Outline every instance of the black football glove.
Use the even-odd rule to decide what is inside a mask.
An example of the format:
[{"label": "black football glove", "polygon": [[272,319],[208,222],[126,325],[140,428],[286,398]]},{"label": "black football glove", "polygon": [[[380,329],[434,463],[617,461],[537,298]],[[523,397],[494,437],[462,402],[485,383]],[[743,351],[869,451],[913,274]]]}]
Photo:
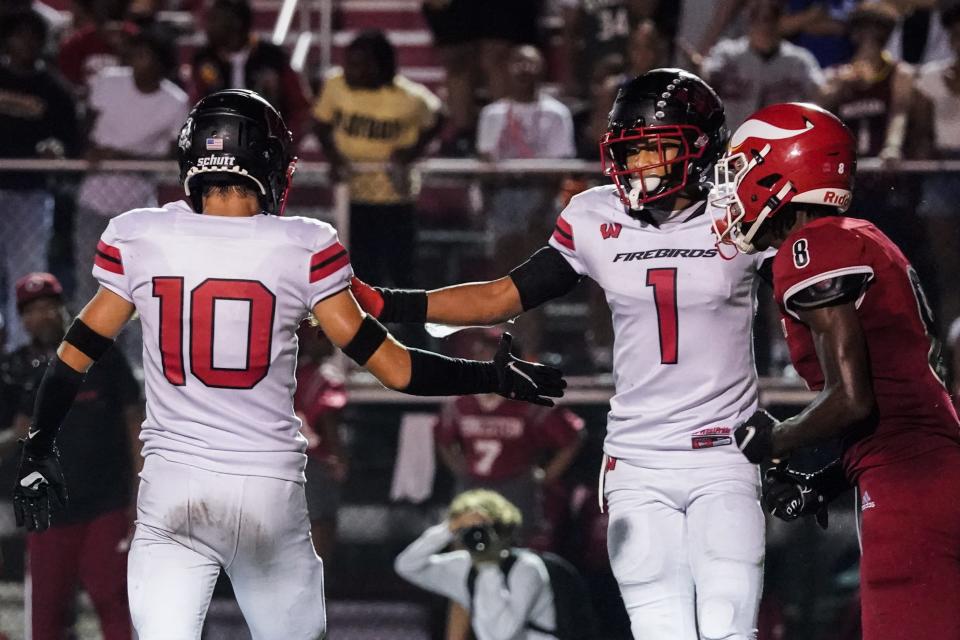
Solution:
[{"label": "black football glove", "polygon": [[772,430],[780,422],[763,409],[759,409],[747,420],[734,430],[734,436],[737,446],[750,462],[757,464],[771,457],[772,449]]},{"label": "black football glove", "polygon": [[21,441],[23,443],[13,495],[14,514],[17,526],[26,526],[28,531],[43,532],[50,526],[51,512],[53,508],[63,508],[67,501],[66,485],[59,460],[59,455],[56,448],[46,455],[36,455],[29,453],[26,441]]},{"label": "black football glove", "polygon": [[511,353],[512,337],[510,333],[503,333],[494,361],[497,373],[499,386],[498,393],[506,398],[524,401],[545,406],[555,406],[550,397],[562,397],[566,383],[560,370],[549,366],[529,362],[515,358]]},{"label": "black football glove", "polygon": [[816,487],[816,474],[798,472],[782,465],[778,465],[767,470],[764,477],[763,490],[763,504],[770,514],[786,522],[794,521],[802,516],[814,514],[818,524],[825,530],[828,525],[827,496]]}]

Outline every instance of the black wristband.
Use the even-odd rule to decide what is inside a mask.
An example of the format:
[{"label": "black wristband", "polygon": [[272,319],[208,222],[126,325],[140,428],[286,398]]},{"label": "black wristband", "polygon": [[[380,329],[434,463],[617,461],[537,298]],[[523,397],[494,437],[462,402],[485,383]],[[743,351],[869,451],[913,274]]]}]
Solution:
[{"label": "black wristband", "polygon": [[462,395],[499,392],[499,381],[495,364],[491,362],[449,358],[435,353],[408,348],[411,360],[411,373],[410,382],[403,392],[411,395],[432,396]]},{"label": "black wristband", "polygon": [[509,274],[519,294],[522,307],[525,311],[536,307],[548,301],[564,295],[573,289],[582,278],[557,249],[547,246],[537,251],[526,261],[513,269]]},{"label": "black wristband", "polygon": [[351,358],[358,364],[363,366],[382,344],[387,339],[388,333],[385,327],[368,313],[363,320],[356,334],[343,349],[344,354]]},{"label": "black wristband", "polygon": [[41,457],[47,456],[53,451],[55,439],[86,374],[78,372],[65,363],[57,355],[49,365],[39,385],[34,412],[33,422],[26,443],[27,452],[31,455]]},{"label": "black wristband", "polygon": [[426,322],[427,312],[427,290],[411,290],[374,287],[374,290],[380,294],[384,303],[378,319],[384,322],[405,323],[415,323],[422,324]]},{"label": "black wristband", "polygon": [[113,344],[113,340],[96,332],[88,326],[78,317],[73,322],[65,334],[64,341],[69,343],[94,361],[97,361]]}]

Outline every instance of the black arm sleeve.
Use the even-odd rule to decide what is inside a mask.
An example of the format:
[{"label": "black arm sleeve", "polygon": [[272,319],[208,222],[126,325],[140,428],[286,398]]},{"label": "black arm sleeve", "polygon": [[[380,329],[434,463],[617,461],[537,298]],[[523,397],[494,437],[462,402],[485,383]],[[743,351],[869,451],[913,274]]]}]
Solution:
[{"label": "black arm sleeve", "polygon": [[29,454],[41,457],[48,455],[53,449],[55,439],[86,374],[74,370],[57,356],[48,367],[39,386],[31,429],[27,442]]},{"label": "black arm sleeve", "polygon": [[411,360],[411,373],[410,382],[403,392],[411,395],[430,396],[462,395],[498,392],[500,385],[495,363],[449,358],[435,353],[408,348]]},{"label": "black arm sleeve", "polygon": [[787,299],[786,306],[793,311],[811,310],[821,308],[840,305],[855,301],[866,291],[870,282],[870,274],[864,273],[854,273],[834,277],[817,282],[797,292]]},{"label": "black arm sleeve", "polygon": [[522,306],[525,311],[536,307],[548,301],[564,295],[573,289],[582,278],[571,266],[558,250],[547,245],[534,253],[529,259],[512,270],[509,274],[519,293]]}]

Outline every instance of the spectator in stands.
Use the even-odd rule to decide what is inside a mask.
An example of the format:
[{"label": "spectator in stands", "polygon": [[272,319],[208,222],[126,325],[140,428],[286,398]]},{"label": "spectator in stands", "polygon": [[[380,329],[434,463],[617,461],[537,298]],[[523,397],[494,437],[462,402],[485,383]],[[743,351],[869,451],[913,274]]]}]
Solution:
[{"label": "spectator in stands", "polygon": [[[935,271],[940,293],[940,301],[937,317],[944,320],[960,316],[960,297],[955,282],[956,274],[960,273],[960,235],[957,206],[960,201],[960,181],[956,173],[947,173],[925,176],[919,211],[925,221],[928,239],[938,267]],[[933,105],[933,153],[936,158],[960,161],[960,1],[942,11],[941,16],[943,29],[950,34],[950,40],[954,53],[953,58],[926,64],[921,68],[917,82],[918,89]]]},{"label": "spectator in stands", "polygon": [[741,0],[683,0],[678,3],[680,10],[675,42],[674,60],[676,66],[700,73],[704,58],[707,54],[721,38],[735,38],[744,32],[740,17],[745,3]]},{"label": "spectator in stands", "polygon": [[[880,157],[890,162],[905,158],[929,158],[932,143],[930,101],[916,90],[913,71],[906,63],[895,61],[884,49],[898,18],[897,9],[887,2],[870,2],[860,5],[850,16],[848,28],[855,50],[851,63],[829,69],[820,104],[840,117],[850,129],[857,142],[857,152],[860,157]],[[922,225],[917,221],[917,204],[920,192],[920,182],[917,176],[890,171],[879,173],[861,173],[857,178],[857,200],[870,204],[870,218],[902,248],[917,269],[923,282],[936,282]]]},{"label": "spectator in stands", "polygon": [[[572,158],[576,153],[572,116],[564,104],[540,91],[545,61],[536,48],[525,44],[512,50],[506,69],[507,97],[485,106],[480,114],[476,146],[479,157],[488,160]],[[553,212],[558,183],[542,180],[532,187],[527,179],[524,184],[498,184],[490,189],[486,206],[488,224],[497,234],[495,269],[534,248],[536,238],[544,236]]]},{"label": "spectator in stands", "polygon": [[[28,10],[8,14],[0,24],[0,139],[0,158],[54,158],[77,153],[79,135],[75,106],[71,94],[59,77],[47,68],[40,57],[47,33],[46,23],[37,13]],[[12,284],[30,271],[44,271],[48,268],[47,251],[52,231],[54,204],[43,173],[32,172],[0,172],[0,271],[7,286],[0,292],[9,326],[10,347],[19,347],[27,339],[17,317]]]},{"label": "spectator in stands", "polygon": [[767,104],[815,99],[822,81],[822,73],[812,53],[780,38],[779,24],[784,8],[783,0],[751,0],[747,11],[748,27],[746,37],[719,42],[704,61],[703,70],[705,80],[714,87],[724,102],[727,125],[732,129],[738,127],[747,116]]},{"label": "spectator in stands", "polygon": [[441,155],[465,156],[471,153],[475,135],[478,93],[490,101],[503,98],[507,91],[503,72],[511,48],[518,44],[533,44],[537,42],[538,21],[544,0],[423,0],[423,13],[428,23],[446,73],[447,103],[452,131],[441,148]]},{"label": "spectator in stands", "polygon": [[[64,476],[70,487],[69,504],[54,514],[52,527],[43,533],[28,533],[27,615],[34,640],[62,640],[66,635],[78,583],[84,587],[94,604],[105,640],[129,640],[132,626],[127,605],[126,570],[127,545],[132,531],[132,491],[140,464],[138,433],[142,412],[139,388],[124,357],[115,349],[111,349],[90,369],[67,419],[59,442],[69,454],[61,458]],[[18,437],[27,437],[37,389],[49,361],[53,358],[67,328],[68,319],[59,282],[50,273],[32,273],[17,281],[16,290],[18,310],[32,342],[11,354],[7,371],[19,389],[18,410],[13,429]]]},{"label": "spectator in stands", "polygon": [[342,376],[328,360],[332,353],[332,345],[316,328],[307,324],[298,333],[300,340],[296,377],[297,383],[293,407],[303,424],[301,431],[307,441],[307,456],[305,493],[311,524],[311,534],[315,550],[327,565],[333,560],[341,486],[347,477],[348,459],[340,434],[341,412],[347,401],[347,395]]},{"label": "spectator in stands", "polygon": [[631,28],[630,0],[614,0],[602,3],[579,0],[559,0],[563,23],[563,41],[567,56],[567,80],[565,91],[566,95],[589,97],[589,81],[593,78],[595,66],[610,55],[622,54],[626,51]]},{"label": "spectator in stands", "polygon": [[846,26],[849,16],[861,0],[789,0],[788,10],[782,18],[780,24],[782,35],[801,47],[810,51],[816,58],[821,67],[824,68],[848,62],[853,52],[853,46],[849,39]]},{"label": "spectator in stands", "polygon": [[574,153],[572,120],[569,110],[560,102],[541,91],[544,68],[544,58],[534,46],[524,45],[512,50],[505,68],[507,83],[506,96],[484,107],[480,115],[476,148],[481,158],[494,161],[524,158],[561,158],[572,157]]},{"label": "spectator in stands", "polygon": [[[107,67],[91,78],[88,106],[93,123],[87,156],[93,162],[111,159],[143,159],[172,157],[174,149],[170,141],[175,139],[189,110],[188,97],[180,88],[168,79],[177,66],[176,48],[164,31],[154,28],[142,30],[132,37],[126,60],[129,66]],[[78,196],[79,209],[74,224],[74,258],[76,266],[74,298],[80,306],[93,297],[99,285],[90,273],[98,241],[111,217],[132,209],[156,206],[156,180],[148,175],[128,172],[90,172],[85,175]]]},{"label": "spectator in stands", "polygon": [[252,32],[253,13],[249,0],[215,0],[206,15],[206,30],[207,44],[196,52],[192,61],[193,101],[210,93],[229,88],[243,88],[256,91],[278,109],[296,139],[300,139],[309,118],[309,99],[300,77],[290,66],[289,58],[282,48],[261,40]]},{"label": "spectator in stands", "polygon": [[[563,22],[563,41],[567,56],[567,94],[588,98],[589,81],[593,77],[597,64],[610,54],[623,54],[634,49],[636,45],[632,40],[638,26],[644,23],[658,35],[666,30],[672,35],[677,13],[676,3],[653,0],[607,0],[603,2],[592,0],[559,0]],[[656,43],[664,49],[658,54],[663,58],[669,55],[669,39],[660,37]],[[653,66],[663,66],[663,62]]]},{"label": "spectator in stands", "polygon": [[[423,155],[443,124],[440,100],[425,87],[397,73],[395,50],[381,31],[367,31],[358,35],[347,48],[344,68],[333,70],[326,80],[314,109],[317,133],[336,180],[349,179],[351,203],[350,222],[351,259],[356,276],[374,282],[386,281],[403,287],[412,276],[415,236],[414,202],[419,191],[419,177],[411,165]],[[383,168],[353,169],[353,163],[380,163]]]},{"label": "spectator in stands", "polygon": [[886,49],[894,59],[917,65],[952,58],[952,49],[949,34],[943,25],[942,14],[956,4],[956,0],[888,0],[897,10],[900,16],[896,26],[887,42]]},{"label": "spectator in stands", "polygon": [[[435,437],[439,458],[455,477],[458,491],[481,488],[497,491],[518,507],[523,515],[525,525],[517,530],[518,541],[544,549],[552,547],[551,523],[545,522],[543,509],[544,491],[559,491],[561,479],[577,455],[586,436],[583,420],[566,408],[528,407],[497,395],[479,395],[456,398],[443,406],[435,427]],[[471,357],[491,356],[496,352],[497,339],[490,330],[481,330],[474,336]]]},{"label": "spectator in stands", "polygon": [[873,2],[861,5],[850,15],[848,30],[856,51],[850,63],[829,69],[820,101],[824,107],[837,114],[852,131],[857,140],[857,154],[862,157],[903,158],[905,151],[904,143],[911,129],[909,151],[915,157],[925,157],[931,148],[928,134],[918,135],[918,128],[924,124],[919,110],[922,106],[922,98],[915,89],[912,69],[906,64],[893,60],[884,48],[898,19],[898,13],[892,5],[886,2]]},{"label": "spectator in stands", "polygon": [[[397,573],[406,580],[422,588],[449,598],[463,610],[469,611],[469,625],[478,639],[549,637],[553,635],[529,631],[530,625],[549,630],[557,628],[553,591],[546,565],[540,556],[526,549],[516,547],[516,534],[522,525],[523,519],[519,509],[502,496],[490,490],[472,490],[459,495],[451,502],[445,521],[428,529],[396,558],[394,566]],[[447,547],[459,541],[463,549],[444,552]],[[503,564],[507,557],[514,558],[509,565]]]},{"label": "spectator in stands", "polygon": [[80,20],[75,31],[67,37],[61,46],[58,58],[58,66],[62,74],[81,95],[85,94],[88,80],[102,69],[120,64],[128,40],[136,31],[136,26],[124,19],[131,0],[75,0],[76,13]]},{"label": "spectator in stands", "polygon": [[39,0],[6,0],[0,10],[0,21],[4,20],[4,15],[31,9],[39,14],[47,24],[48,32],[44,49],[44,58],[48,60],[55,60],[60,44],[62,34],[70,27],[71,19],[69,12],[59,10]]}]

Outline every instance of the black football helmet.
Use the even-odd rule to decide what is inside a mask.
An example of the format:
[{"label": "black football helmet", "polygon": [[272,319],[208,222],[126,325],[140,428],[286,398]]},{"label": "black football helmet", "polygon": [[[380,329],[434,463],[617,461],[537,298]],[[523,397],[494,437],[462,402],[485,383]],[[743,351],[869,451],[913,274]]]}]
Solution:
[{"label": "black football helmet", "polygon": [[256,186],[263,210],[268,213],[282,215],[296,162],[291,153],[293,138],[278,111],[257,93],[248,90],[230,89],[213,93],[203,98],[193,107],[180,132],[178,143],[178,155],[181,183],[195,210],[201,211],[203,185],[233,180],[238,177],[248,180]]},{"label": "black football helmet", "polygon": [[[714,90],[696,75],[679,69],[662,68],[640,75],[621,86],[609,115],[607,131],[600,143],[602,170],[616,185],[621,201],[632,210],[641,210],[647,205],[675,194],[683,194],[698,200],[703,194],[714,163],[724,150],[729,134],[725,121],[723,104]],[[656,161],[630,167],[626,160],[638,147],[657,154]],[[654,170],[666,166],[666,175],[660,176]],[[674,148],[677,155],[668,157]]]}]

